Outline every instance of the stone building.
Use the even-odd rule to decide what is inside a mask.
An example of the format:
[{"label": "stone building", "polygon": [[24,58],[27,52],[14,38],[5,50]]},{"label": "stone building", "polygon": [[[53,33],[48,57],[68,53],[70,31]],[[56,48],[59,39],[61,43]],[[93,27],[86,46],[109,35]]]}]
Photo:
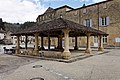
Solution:
[{"label": "stone building", "polygon": [[[40,23],[49,21],[56,18],[60,18],[59,17],[67,19],[74,22],[78,23],[87,27],[91,27],[102,31],[108,33],[106,34],[110,34],[107,36],[103,36],[103,42],[104,46],[120,46],[120,13],[119,15],[120,11],[120,1],[118,0],[109,0],[105,1],[89,5],[86,6],[85,3],[82,7],[75,9],[66,5],[58,8],[54,9],[50,7],[48,8],[44,14],[38,16],[36,20],[37,23]],[[78,40],[78,46],[86,46],[86,37],[79,37]],[[96,36],[92,37],[91,38],[91,46],[96,47],[98,46],[98,37]],[[69,41],[70,42],[70,46],[74,46],[75,45],[74,41],[75,43],[75,37],[71,37]],[[57,45],[57,39],[55,38],[51,38],[51,45]],[[47,45],[48,40],[46,37],[44,40],[44,45]],[[63,44],[64,42],[64,37],[63,39]]]}]

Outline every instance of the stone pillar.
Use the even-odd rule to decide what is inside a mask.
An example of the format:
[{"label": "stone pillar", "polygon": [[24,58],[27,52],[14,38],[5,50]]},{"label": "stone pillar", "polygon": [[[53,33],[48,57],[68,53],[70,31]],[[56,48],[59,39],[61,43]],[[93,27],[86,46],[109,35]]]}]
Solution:
[{"label": "stone pillar", "polygon": [[17,45],[16,50],[16,54],[20,54],[20,37],[21,36],[17,35],[17,43],[16,47]]},{"label": "stone pillar", "polygon": [[58,38],[58,44],[57,48],[59,49],[63,49],[62,44],[62,35],[59,35]]},{"label": "stone pillar", "polygon": [[27,47],[28,39],[27,41],[28,36],[26,34],[25,36],[25,49],[27,49]]},{"label": "stone pillar", "polygon": [[98,51],[104,51],[103,44],[102,34],[101,36],[100,34],[99,39],[99,46]]},{"label": "stone pillar", "polygon": [[86,34],[87,36],[87,47],[85,53],[89,53],[90,54],[91,53],[90,40],[90,33]]},{"label": "stone pillar", "polygon": [[38,43],[38,39],[39,33],[35,33],[34,36],[35,34],[35,44],[34,55],[39,55]]},{"label": "stone pillar", "polygon": [[60,35],[59,38],[60,39],[59,42],[59,49],[63,49],[62,44],[62,35]]},{"label": "stone pillar", "polygon": [[64,52],[62,53],[62,57],[65,59],[69,59],[71,56],[71,54],[69,50],[69,31],[71,30],[66,29],[64,31],[63,29],[64,35],[64,41],[65,39],[64,46]]},{"label": "stone pillar", "polygon": [[77,39],[77,35],[75,38],[75,45],[74,50],[78,50]]},{"label": "stone pillar", "polygon": [[60,45],[60,39],[58,35],[58,44],[57,49],[59,49]]},{"label": "stone pillar", "polygon": [[43,36],[41,36],[41,50],[44,50],[45,49],[43,45]]},{"label": "stone pillar", "polygon": [[50,39],[50,35],[48,35],[48,52],[50,49],[51,42]]}]

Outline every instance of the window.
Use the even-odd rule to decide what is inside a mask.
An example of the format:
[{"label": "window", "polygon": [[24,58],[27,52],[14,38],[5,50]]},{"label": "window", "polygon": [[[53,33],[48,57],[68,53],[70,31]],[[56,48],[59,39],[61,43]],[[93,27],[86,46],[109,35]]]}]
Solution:
[{"label": "window", "polygon": [[42,17],[43,19],[44,21],[44,16]]},{"label": "window", "polygon": [[83,13],[86,13],[86,9],[83,9]]},{"label": "window", "polygon": [[110,20],[109,17],[102,17],[100,18],[99,19],[99,26],[108,26],[110,24]]},{"label": "window", "polygon": [[89,27],[90,27],[90,20],[88,18],[86,21],[86,26]]},{"label": "window", "polygon": [[74,14],[74,16],[77,16],[78,14],[77,10]]},{"label": "window", "polygon": [[102,23],[103,26],[107,25],[107,21],[106,17],[102,18],[101,17]]},{"label": "window", "polygon": [[88,19],[84,20],[84,26],[91,27],[92,27],[92,19]]},{"label": "window", "polygon": [[64,15],[60,14],[60,18],[63,18],[63,16]]},{"label": "window", "polygon": [[52,19],[52,14],[49,14],[48,17],[50,19]]},{"label": "window", "polygon": [[103,4],[103,8],[106,9],[107,8],[107,4],[105,4],[107,3]]},{"label": "window", "polygon": [[41,21],[41,17],[39,17],[39,21]]},{"label": "window", "polygon": [[107,36],[103,36],[103,44],[107,44]]}]

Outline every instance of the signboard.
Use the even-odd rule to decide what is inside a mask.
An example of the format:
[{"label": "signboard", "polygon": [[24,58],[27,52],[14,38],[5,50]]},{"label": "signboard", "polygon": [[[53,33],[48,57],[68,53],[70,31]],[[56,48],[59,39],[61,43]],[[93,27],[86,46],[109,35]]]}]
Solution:
[{"label": "signboard", "polygon": [[115,38],[115,42],[120,42],[120,38]]}]

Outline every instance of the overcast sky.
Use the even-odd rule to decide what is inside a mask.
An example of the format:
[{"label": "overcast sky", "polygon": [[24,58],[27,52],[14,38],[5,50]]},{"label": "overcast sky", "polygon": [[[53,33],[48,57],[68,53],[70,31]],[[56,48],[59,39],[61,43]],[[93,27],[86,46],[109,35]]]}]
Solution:
[{"label": "overcast sky", "polygon": [[98,2],[104,1],[106,0],[84,0],[86,1],[82,0],[0,0],[0,18],[4,19],[3,20],[3,21],[13,23],[23,23],[27,21],[36,21],[37,16],[43,13],[44,13],[44,12],[49,6],[55,8],[65,5],[67,5],[71,7],[76,8],[80,7],[85,3],[86,5],[91,4]]}]

